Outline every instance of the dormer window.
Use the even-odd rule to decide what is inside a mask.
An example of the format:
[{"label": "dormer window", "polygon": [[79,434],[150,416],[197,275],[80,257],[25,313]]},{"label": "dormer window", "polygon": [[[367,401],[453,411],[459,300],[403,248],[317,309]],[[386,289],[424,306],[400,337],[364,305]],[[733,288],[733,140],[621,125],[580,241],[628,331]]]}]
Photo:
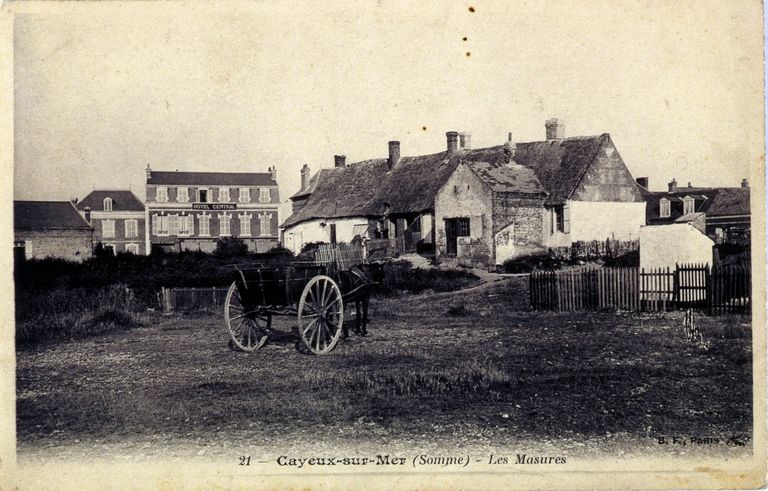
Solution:
[{"label": "dormer window", "polygon": [[156,189],[156,201],[161,203],[169,201],[168,200],[168,190],[166,186],[158,186]]},{"label": "dormer window", "polygon": [[259,202],[262,203],[268,203],[271,201],[271,197],[269,188],[260,188],[259,191]]},{"label": "dormer window", "polygon": [[180,187],[178,188],[177,189],[177,201],[180,202],[184,203],[189,201],[189,197],[188,188],[186,187]]},{"label": "dormer window", "polygon": [[219,192],[218,199],[219,202],[228,202],[230,201],[230,197],[229,188],[225,187],[221,187],[223,188],[219,188]]},{"label": "dormer window", "polygon": [[113,203],[112,198],[108,197],[103,199],[103,211],[111,212],[113,209]]},{"label": "dormer window", "polygon": [[667,198],[662,198],[660,201],[660,217],[664,218],[669,217],[671,213],[670,206],[670,202]]},{"label": "dormer window", "polygon": [[250,189],[248,188],[239,188],[239,202],[246,203],[246,202],[250,202],[251,198],[250,197]]},{"label": "dormer window", "polygon": [[683,205],[684,209],[683,211],[684,215],[694,213],[695,209],[695,200],[693,197],[687,196],[683,199]]}]

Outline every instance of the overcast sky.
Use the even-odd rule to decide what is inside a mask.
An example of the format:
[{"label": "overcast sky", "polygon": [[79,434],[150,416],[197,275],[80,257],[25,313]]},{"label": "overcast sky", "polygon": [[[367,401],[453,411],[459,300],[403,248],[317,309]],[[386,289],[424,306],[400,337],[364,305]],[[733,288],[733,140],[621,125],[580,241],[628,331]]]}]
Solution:
[{"label": "overcast sky", "polygon": [[762,159],[761,3],[748,1],[707,3],[588,1],[573,9],[574,2],[482,2],[396,3],[384,1],[333,6],[278,2],[195,6],[167,3],[62,5],[53,12],[30,11],[15,18],[15,199],[65,199],[84,196],[93,188],[131,188],[143,200],[146,164],[157,170],[222,171],[263,171],[276,164],[283,199],[297,190],[300,166],[332,167],[334,154],[346,154],[349,162],[387,155],[387,140],[400,139],[403,156],[443,151],[446,130],[471,131],[474,147],[501,144],[510,130],[518,141],[542,140],[546,118],[564,118],[567,136],[609,133],[634,176],[650,176],[651,189],[663,189],[673,176],[682,184],[737,186]]}]

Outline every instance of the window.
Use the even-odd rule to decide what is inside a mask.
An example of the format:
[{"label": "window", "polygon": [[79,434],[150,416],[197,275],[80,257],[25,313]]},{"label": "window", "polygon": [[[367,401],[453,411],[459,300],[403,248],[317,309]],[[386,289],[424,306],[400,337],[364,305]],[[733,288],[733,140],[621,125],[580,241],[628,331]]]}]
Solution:
[{"label": "window", "polygon": [[167,202],[168,200],[168,191],[167,187],[163,186],[158,186],[156,189],[156,201],[159,202]]},{"label": "window", "polygon": [[269,188],[260,188],[259,191],[259,202],[262,203],[268,203],[271,201],[271,197]]},{"label": "window", "polygon": [[113,207],[113,202],[111,198],[108,197],[103,199],[103,211],[112,211]]},{"label": "window", "polygon": [[457,226],[456,235],[459,236],[470,236],[470,223],[469,218],[460,218],[456,220],[456,228]]},{"label": "window", "polygon": [[231,214],[219,214],[218,216],[220,223],[220,231],[219,236],[227,236],[231,235]]},{"label": "window", "polygon": [[271,221],[272,217],[270,213],[260,213],[259,216],[259,234],[263,236],[266,235],[270,235]]},{"label": "window", "polygon": [[239,202],[249,202],[251,201],[250,194],[250,189],[248,188],[240,188],[239,191]]},{"label": "window", "polygon": [[187,202],[189,201],[189,197],[188,188],[186,187],[181,187],[177,188],[177,194],[176,198],[178,202]]},{"label": "window", "polygon": [[156,215],[158,214],[152,216],[152,234],[159,236],[167,236],[169,233],[169,223],[167,215]]},{"label": "window", "polygon": [[115,221],[111,219],[102,220],[102,236],[105,237],[111,238],[115,237]]},{"label": "window", "polygon": [[126,244],[125,249],[126,247],[126,252],[138,255],[139,253],[139,245],[135,243],[128,243],[130,244]]},{"label": "window", "polygon": [[552,207],[552,224],[553,232],[570,233],[570,209],[568,205],[560,205]]},{"label": "window", "polygon": [[168,215],[168,234],[171,235],[178,235],[178,231],[179,229],[178,224],[178,220],[179,216],[176,214],[171,214],[173,215]]},{"label": "window", "polygon": [[183,236],[189,236],[194,234],[194,215],[183,215],[179,217],[178,231],[178,235]]},{"label": "window", "polygon": [[137,219],[126,219],[124,224],[125,226],[125,237],[129,238],[138,236],[137,223]]},{"label": "window", "polygon": [[683,200],[684,208],[684,212],[682,213],[687,214],[694,213],[695,209],[695,202],[694,198],[690,197],[685,197]]},{"label": "window", "polygon": [[199,235],[204,236],[210,236],[210,214],[205,214],[205,213],[198,216],[199,224]]},{"label": "window", "polygon": [[219,188],[219,192],[218,199],[219,202],[229,202],[230,200],[230,192],[229,188],[225,187],[221,187],[223,188]]},{"label": "window", "polygon": [[203,203],[209,202],[208,201],[208,189],[204,188],[200,188],[202,189],[198,189],[198,202]]},{"label": "window", "polygon": [[245,213],[238,215],[240,222],[240,236],[251,236],[251,222],[252,214]]},{"label": "window", "polygon": [[664,218],[669,217],[671,213],[670,206],[670,202],[667,198],[662,198],[660,201],[660,217]]}]

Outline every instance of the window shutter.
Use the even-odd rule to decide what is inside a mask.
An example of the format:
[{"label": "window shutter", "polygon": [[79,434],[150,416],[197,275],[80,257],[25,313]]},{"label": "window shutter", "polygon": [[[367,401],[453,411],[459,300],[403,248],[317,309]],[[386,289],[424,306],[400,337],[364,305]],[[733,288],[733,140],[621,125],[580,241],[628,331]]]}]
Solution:
[{"label": "window shutter", "polygon": [[570,208],[568,204],[563,205],[563,233],[570,233]]},{"label": "window shutter", "polygon": [[159,222],[159,218],[156,214],[152,216],[152,232],[154,235],[158,235]]}]

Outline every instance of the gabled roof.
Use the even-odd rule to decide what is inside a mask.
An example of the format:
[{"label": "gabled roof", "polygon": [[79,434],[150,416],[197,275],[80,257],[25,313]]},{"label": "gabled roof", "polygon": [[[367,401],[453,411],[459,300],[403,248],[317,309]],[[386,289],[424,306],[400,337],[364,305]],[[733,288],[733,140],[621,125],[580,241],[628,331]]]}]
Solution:
[{"label": "gabled roof", "polygon": [[[360,216],[382,216],[386,204],[390,213],[405,213],[420,212],[433,209],[436,194],[462,161],[469,163],[494,190],[535,194],[549,193],[547,203],[563,203],[571,194],[609,135],[604,134],[599,136],[577,137],[516,144],[515,162],[524,166],[518,169],[503,170],[508,160],[504,145],[478,149],[460,150],[452,154],[444,152],[434,154],[401,158],[393,170],[389,171],[387,158],[367,160],[343,167],[321,170],[313,177],[312,192],[301,209],[289,217],[281,226],[286,227],[308,220]],[[293,198],[303,197],[307,193],[299,191]]]},{"label": "gabled roof", "polygon": [[237,186],[277,186],[276,181],[272,177],[271,172],[261,173],[243,173],[221,172],[202,172],[156,171],[152,170],[147,180],[147,185],[199,185],[222,186],[226,185]]},{"label": "gabled roof", "polygon": [[68,229],[93,230],[77,210],[72,202],[68,201],[14,201],[14,229]]},{"label": "gabled roof", "polygon": [[531,169],[515,163],[509,164],[468,161],[466,163],[473,172],[479,178],[494,192],[509,192],[513,193],[546,195],[547,194],[542,185],[536,176],[535,172]]},{"label": "gabled roof", "polygon": [[112,211],[144,211],[144,205],[130,190],[94,190],[76,205],[77,209],[83,211],[87,207],[94,211],[103,210],[103,202],[105,198],[112,198]]},{"label": "gabled roof", "polygon": [[[583,136],[560,139],[521,143],[516,144],[515,162],[532,169],[549,195],[548,204],[559,204],[564,202],[568,199],[588,167],[595,159],[597,152],[605,142],[611,138],[607,133],[596,136]],[[504,145],[468,151],[468,159],[478,161],[495,162],[504,161]]]}]

